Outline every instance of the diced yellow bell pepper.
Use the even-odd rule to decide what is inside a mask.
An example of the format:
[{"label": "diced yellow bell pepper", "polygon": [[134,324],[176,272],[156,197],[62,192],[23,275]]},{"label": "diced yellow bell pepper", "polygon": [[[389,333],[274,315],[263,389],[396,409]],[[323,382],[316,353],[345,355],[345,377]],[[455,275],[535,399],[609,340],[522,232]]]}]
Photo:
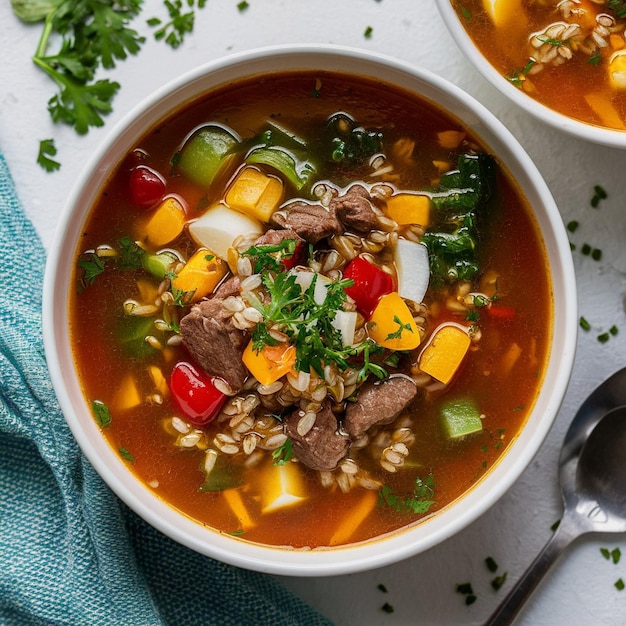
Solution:
[{"label": "diced yellow bell pepper", "polygon": [[117,390],[116,391],[111,403],[111,408],[118,411],[131,409],[140,405],[142,401],[138,386],[132,374],[127,374],[121,381]]},{"label": "diced yellow bell pepper", "polygon": [[438,142],[441,147],[452,150],[456,149],[460,144],[466,136],[466,132],[464,131],[447,130],[437,133]]},{"label": "diced yellow bell pepper", "polygon": [[192,255],[179,273],[172,281],[172,288],[177,291],[193,294],[190,299],[191,303],[196,302],[211,293],[226,274],[228,270],[226,262],[219,258],[208,249],[201,248]]},{"label": "diced yellow bell pepper", "polygon": [[450,323],[440,325],[434,332],[429,343],[420,355],[419,364],[420,369],[442,383],[447,384],[457,371],[465,356],[470,346],[471,340],[466,330],[455,324]]},{"label": "diced yellow bell pepper", "polygon": [[275,346],[266,346],[258,352],[254,349],[252,340],[244,351],[242,358],[243,362],[254,377],[261,385],[268,385],[274,382],[287,373],[292,369],[296,359],[296,348],[290,344],[286,343],[282,343]]},{"label": "diced yellow bell pepper", "polygon": [[171,242],[179,236],[183,230],[186,221],[186,217],[184,208],[180,201],[174,196],[169,196],[164,200],[151,215],[145,225],[143,231],[143,236],[148,244],[154,246],[162,246]]},{"label": "diced yellow bell pepper", "polygon": [[515,20],[519,24],[520,32],[524,32],[524,28],[528,20],[521,0],[483,0],[483,7],[497,28],[502,27]]},{"label": "diced yellow bell pepper", "polygon": [[228,190],[225,198],[226,204],[232,208],[247,214],[263,222],[268,222],[271,216],[278,207],[282,199],[283,193],[283,185],[279,178],[268,175],[253,167],[248,166],[240,170]]},{"label": "diced yellow bell pepper", "polygon": [[[589,106],[598,117],[603,126],[620,130],[626,130],[626,126],[619,113],[610,100],[602,94],[596,93],[590,93],[585,95],[585,100]],[[624,75],[624,84],[626,88],[626,72]]]},{"label": "diced yellow bell pepper", "polygon": [[400,193],[387,198],[386,209],[386,214],[399,225],[418,224],[425,227],[429,225],[430,219],[431,200],[428,196],[406,193]]},{"label": "diced yellow bell pepper", "polygon": [[392,292],[383,296],[379,301],[367,324],[367,328],[370,338],[380,346],[394,350],[413,350],[421,343],[421,335],[406,303],[397,292]]},{"label": "diced yellow bell pepper", "polygon": [[169,388],[167,380],[160,367],[151,364],[148,368],[148,372],[156,390],[163,396],[169,395]]},{"label": "diced yellow bell pepper", "polygon": [[262,513],[272,512],[279,509],[296,505],[306,498],[306,491],[302,483],[302,477],[298,464],[291,463],[287,463],[283,465],[270,465],[264,474],[262,499],[263,503]]},{"label": "diced yellow bell pepper", "polygon": [[242,530],[246,530],[255,526],[256,524],[250,515],[242,499],[238,489],[226,489],[222,492],[226,501],[241,525]]},{"label": "diced yellow bell pepper", "polygon": [[612,54],[609,60],[608,69],[609,78],[612,88],[622,91],[626,88],[626,50],[621,50]]}]

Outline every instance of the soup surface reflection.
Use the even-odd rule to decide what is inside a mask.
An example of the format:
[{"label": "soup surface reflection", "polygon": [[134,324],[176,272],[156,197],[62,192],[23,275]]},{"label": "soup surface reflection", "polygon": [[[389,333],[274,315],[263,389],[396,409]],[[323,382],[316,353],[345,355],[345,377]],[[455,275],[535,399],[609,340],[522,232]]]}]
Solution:
[{"label": "soup surface reflection", "polygon": [[76,289],[69,304],[76,363],[85,393],[105,437],[140,481],[164,501],[200,523],[248,541],[297,548],[316,548],[368,540],[427,519],[460,497],[492,469],[523,426],[541,386],[552,328],[551,286],[543,243],[525,199],[496,158],[456,121],[420,98],[384,84],[329,72],[273,74],[216,89],[179,110],[147,132],[113,172],[88,217],[77,252]]}]

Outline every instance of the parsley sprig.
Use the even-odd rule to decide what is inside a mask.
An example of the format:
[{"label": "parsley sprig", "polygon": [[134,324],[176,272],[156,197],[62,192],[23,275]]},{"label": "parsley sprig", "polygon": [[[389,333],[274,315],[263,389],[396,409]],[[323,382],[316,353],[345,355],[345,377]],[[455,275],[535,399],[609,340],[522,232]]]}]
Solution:
[{"label": "parsley sprig", "polygon": [[425,479],[417,477],[414,486],[413,494],[401,496],[393,493],[391,489],[388,485],[383,485],[378,494],[378,505],[386,505],[401,513],[425,514],[436,502],[433,500],[435,484],[434,477],[431,472]]},{"label": "parsley sprig", "polygon": [[282,332],[296,348],[296,369],[305,372],[314,371],[323,379],[325,365],[333,363],[342,370],[346,370],[358,358],[358,379],[363,382],[370,374],[382,379],[389,375],[384,367],[372,361],[372,357],[382,353],[383,349],[368,338],[356,346],[344,346],[341,335],[332,322],[347,299],[345,288],[352,284],[352,280],[329,281],[326,285],[326,296],[320,305],[314,297],[318,274],[314,275],[309,287],[303,290],[295,273],[287,271],[277,272],[264,271],[261,276],[265,293],[262,299],[248,293],[249,303],[261,313],[263,319],[255,328],[252,334],[253,348],[259,352],[265,345],[275,345],[279,342],[271,333]]}]

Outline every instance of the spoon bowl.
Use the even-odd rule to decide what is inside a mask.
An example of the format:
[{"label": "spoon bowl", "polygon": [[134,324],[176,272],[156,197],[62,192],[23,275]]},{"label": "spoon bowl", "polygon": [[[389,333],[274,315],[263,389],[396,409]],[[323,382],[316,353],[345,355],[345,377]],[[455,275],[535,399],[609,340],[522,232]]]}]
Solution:
[{"label": "spoon bowl", "polygon": [[564,505],[563,517],[550,540],[485,624],[490,626],[511,624],[542,578],[566,548],[577,538],[587,533],[617,533],[626,532],[626,367],[614,374],[592,392],[579,409],[566,434],[559,462],[559,475]]}]

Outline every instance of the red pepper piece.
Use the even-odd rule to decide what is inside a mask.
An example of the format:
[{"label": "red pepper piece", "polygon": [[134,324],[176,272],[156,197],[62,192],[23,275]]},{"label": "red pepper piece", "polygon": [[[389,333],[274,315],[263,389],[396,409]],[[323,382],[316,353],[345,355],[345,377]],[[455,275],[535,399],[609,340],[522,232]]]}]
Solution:
[{"label": "red pepper piece", "polygon": [[227,396],[216,388],[211,377],[189,362],[182,361],[175,364],[170,377],[170,390],[176,404],[189,422],[195,426],[200,427],[204,426],[216,417],[227,400]]},{"label": "red pepper piece", "polygon": [[297,243],[293,253],[290,257],[282,257],[280,262],[286,270],[292,269],[294,267],[298,265],[305,265],[307,260],[307,244],[304,242]]},{"label": "red pepper piece", "polygon": [[139,165],[132,170],[130,176],[130,188],[131,194],[134,204],[143,207],[148,207],[152,206],[161,200],[165,193],[166,187],[165,179],[156,171],[144,165]]},{"label": "red pepper piece", "polygon": [[513,319],[516,313],[514,309],[510,307],[501,305],[492,305],[488,310],[489,315],[497,319],[506,320]]},{"label": "red pepper piece", "polygon": [[392,277],[377,266],[361,257],[356,257],[348,264],[342,277],[354,280],[354,284],[344,290],[355,302],[357,308],[367,319],[371,316],[381,297],[395,290]]}]

